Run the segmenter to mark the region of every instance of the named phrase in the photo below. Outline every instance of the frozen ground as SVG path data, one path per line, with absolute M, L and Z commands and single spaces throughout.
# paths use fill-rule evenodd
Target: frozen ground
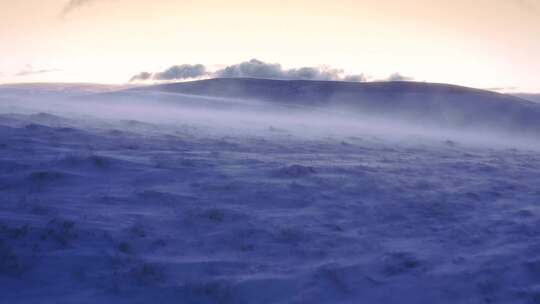
M 23 98 L 15 106 L 4 103 L 0 111 L 0 303 L 386 303 L 540 303 L 540 154 L 533 146 L 476 144 L 453 136 L 397 135 L 348 124 L 345 131 L 343 122 L 303 121 L 299 124 L 271 123 L 271 119 L 250 120 L 238 125 L 212 123 L 221 116 L 205 115 L 172 121 L 158 118 L 156 112 L 137 111 L 116 117 L 110 113 L 73 114 L 76 110 L 40 103 L 28 105 Z

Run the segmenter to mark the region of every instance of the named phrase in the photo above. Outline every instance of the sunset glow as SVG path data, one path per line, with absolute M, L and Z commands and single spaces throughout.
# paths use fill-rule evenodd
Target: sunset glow
M 394 73 L 409 76 L 417 81 L 440 82 L 512 92 L 540 92 L 538 77 L 540 66 L 540 5 L 537 0 L 497 0 L 451 1 L 433 0 L 381 1 L 347 0 L 336 1 L 300 0 L 283 2 L 255 1 L 113 0 L 76 1 L 56 0 L 22 0 L 17 2 L 0 0 L 0 83 L 21 82 L 73 82 L 126 83 L 134 75 L 142 71 L 159 72 L 173 65 L 202 63 L 213 70 L 255 58 L 270 63 L 280 63 L 284 68 L 317 67 L 323 65 L 342 70 L 348 74 L 365 74 L 369 80 L 384 79 Z

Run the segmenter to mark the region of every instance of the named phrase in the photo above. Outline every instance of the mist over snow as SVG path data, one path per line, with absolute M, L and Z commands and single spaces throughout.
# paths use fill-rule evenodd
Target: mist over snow
M 540 211 L 538 207 L 540 195 L 540 105 L 517 97 L 456 86 L 402 81 L 349 83 L 341 71 L 321 69 L 284 69 L 279 65 L 252 61 L 220 69 L 221 78 L 147 86 L 121 87 L 96 85 L 44 84 L 0 86 L 0 303 L 457 303 L 534 303 L 538 300 Z M 210 77 L 204 65 L 179 65 L 161 72 L 137 75 L 143 80 Z M 265 78 L 310 79 L 314 80 L 278 80 L 243 78 L 253 75 Z M 393 80 L 407 80 L 396 73 Z

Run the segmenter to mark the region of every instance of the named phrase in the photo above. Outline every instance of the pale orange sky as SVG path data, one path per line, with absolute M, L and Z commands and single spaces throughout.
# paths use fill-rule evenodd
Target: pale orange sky
M 364 73 L 376 80 L 397 72 L 420 81 L 441 82 L 484 88 L 505 88 L 509 91 L 540 92 L 540 0 L 400 0 L 334 0 L 247 1 L 243 0 L 218 1 L 214 0 L 90 0 L 62 16 L 68 0 L 0 0 L 0 83 L 39 81 L 126 83 L 132 75 L 142 71 L 159 71 L 176 64 L 200 63 L 212 66 L 232 64 L 254 58 L 273 63 L 280 63 L 287 68 L 327 65 L 342 69 L 351 74 Z

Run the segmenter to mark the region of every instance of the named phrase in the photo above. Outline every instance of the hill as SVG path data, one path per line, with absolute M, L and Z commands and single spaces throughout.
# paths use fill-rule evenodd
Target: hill
M 155 85 L 130 89 L 130 91 L 150 91 L 242 99 L 255 99 L 260 101 L 339 109 L 354 113 L 365 114 L 374 117 L 399 118 L 419 124 L 434 124 L 445 127 L 474 128 L 485 130 L 503 130 L 522 134 L 535 135 L 540 134 L 540 105 L 517 97 L 488 91 L 452 85 L 414 82 L 373 82 L 363 83 L 320 81 L 279 80 L 240 78 L 220 78 L 198 81 Z

